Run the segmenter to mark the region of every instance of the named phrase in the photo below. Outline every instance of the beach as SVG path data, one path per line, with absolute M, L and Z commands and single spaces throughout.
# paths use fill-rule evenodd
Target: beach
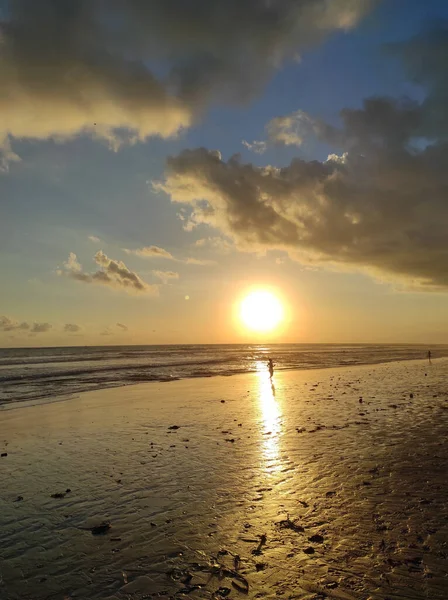
M 75 397 L 33 406 L 12 405 L 0 415 L 0 470 L 0 598 L 10 600 L 188 598 L 275 598 L 363 600 L 447 599 L 448 520 L 446 474 L 448 439 L 448 359 L 442 358 L 429 365 L 423 360 L 339 368 L 276 372 L 271 383 L 266 367 L 255 373 L 148 383 L 82 393 Z

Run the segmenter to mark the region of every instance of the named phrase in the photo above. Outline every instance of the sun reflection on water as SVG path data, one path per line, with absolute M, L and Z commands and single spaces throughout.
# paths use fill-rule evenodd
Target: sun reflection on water
M 263 427 L 262 433 L 263 437 L 262 450 L 268 470 L 272 472 L 278 470 L 281 466 L 279 446 L 279 440 L 282 428 L 282 415 L 279 404 L 276 398 L 276 391 L 274 382 L 269 377 L 265 369 L 258 368 L 259 396 L 259 404 L 261 420 Z

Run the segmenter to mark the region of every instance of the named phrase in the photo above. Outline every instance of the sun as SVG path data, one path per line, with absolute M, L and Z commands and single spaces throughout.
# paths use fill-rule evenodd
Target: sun
M 240 306 L 240 319 L 247 328 L 255 331 L 264 332 L 270 331 L 276 328 L 282 320 L 284 315 L 282 304 L 276 296 L 269 292 L 260 290 L 252 292 L 243 299 Z

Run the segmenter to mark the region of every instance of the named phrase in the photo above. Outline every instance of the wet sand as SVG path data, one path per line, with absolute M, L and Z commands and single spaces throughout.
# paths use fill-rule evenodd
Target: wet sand
M 365 600 L 448 599 L 448 489 L 446 484 L 448 448 L 448 360 L 442 359 L 431 366 L 415 362 L 347 368 L 275 373 L 273 388 L 266 373 L 142 385 L 86 393 L 70 400 L 0 412 L 0 463 L 0 598 L 20 600 L 114 598 L 245 598 L 271 598 Z M 109 522 L 96 536 L 90 528 Z

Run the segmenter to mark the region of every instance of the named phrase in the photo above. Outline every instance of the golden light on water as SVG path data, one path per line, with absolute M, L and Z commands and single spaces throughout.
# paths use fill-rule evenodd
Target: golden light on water
M 240 307 L 240 318 L 245 327 L 254 331 L 263 332 L 272 331 L 280 324 L 284 317 L 284 312 L 283 307 L 280 301 L 275 295 L 268 291 L 259 290 L 249 293 L 242 301 Z
M 263 425 L 263 440 L 262 449 L 268 470 L 271 472 L 275 471 L 281 467 L 279 444 L 279 439 L 281 435 L 281 427 L 282 413 L 275 394 L 276 392 L 274 383 L 269 377 L 265 369 L 263 368 L 258 372 L 259 382 L 259 404 L 260 414 Z

